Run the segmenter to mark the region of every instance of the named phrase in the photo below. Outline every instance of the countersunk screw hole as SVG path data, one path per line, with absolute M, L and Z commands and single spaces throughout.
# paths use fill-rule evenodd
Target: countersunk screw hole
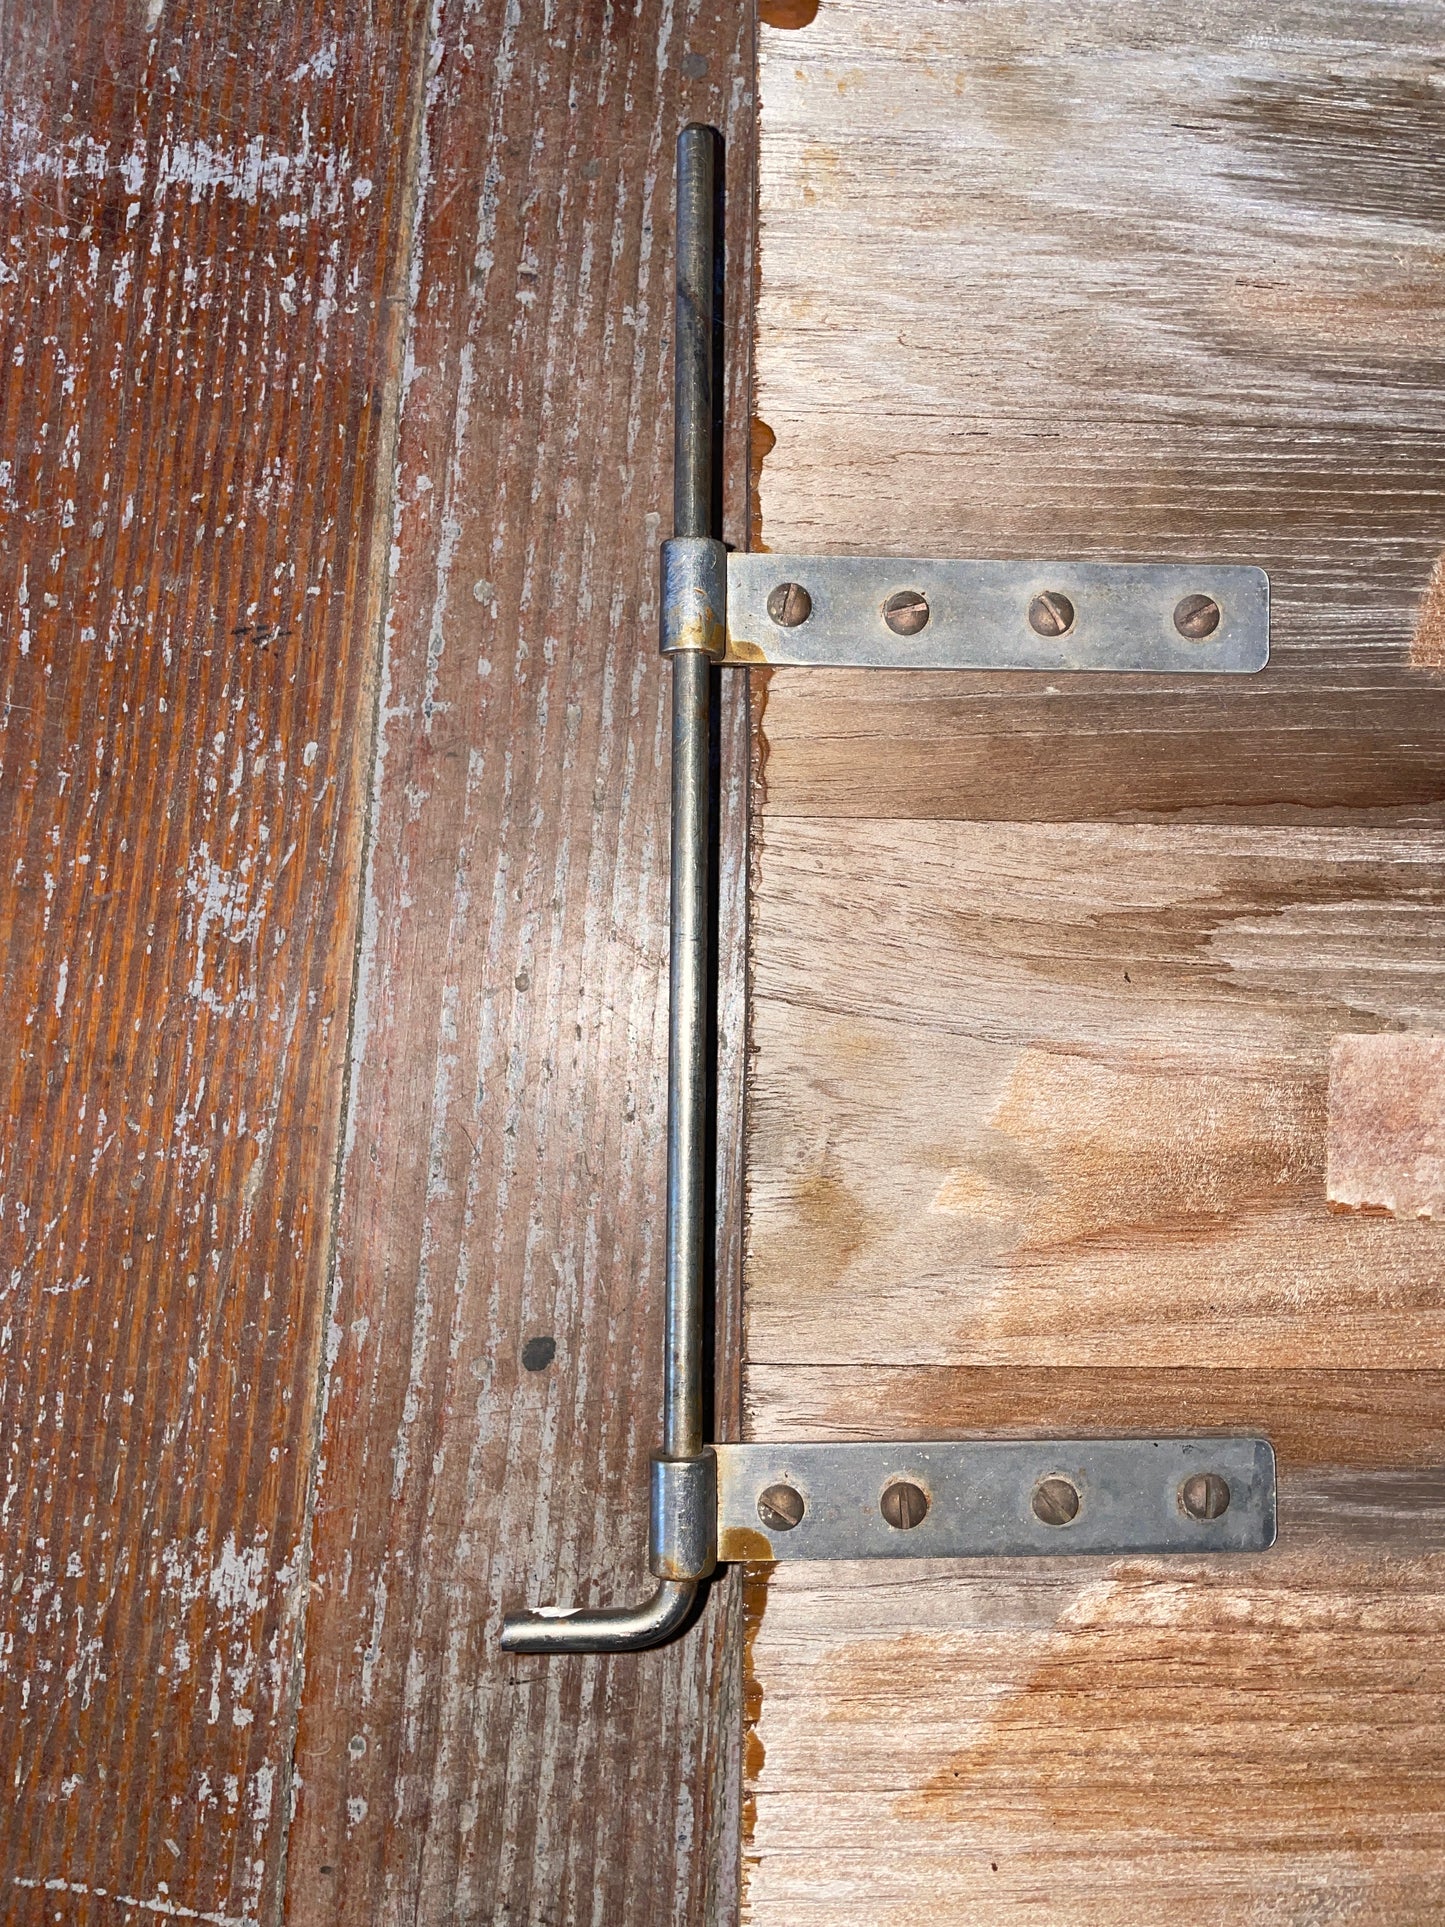
M 796 1488 L 783 1481 L 766 1487 L 759 1495 L 757 1503 L 758 1516 L 765 1527 L 772 1531 L 784 1532 L 792 1530 L 803 1518 L 806 1508 L 803 1496 Z
M 1031 1504 L 1034 1514 L 1042 1523 L 1052 1526 L 1067 1526 L 1077 1516 L 1080 1506 L 1079 1492 L 1071 1481 L 1061 1476 L 1051 1476 L 1040 1481 L 1033 1492 Z
M 920 1486 L 909 1480 L 895 1480 L 886 1487 L 880 1498 L 880 1510 L 886 1522 L 895 1530 L 910 1530 L 921 1524 L 929 1509 L 929 1498 Z
M 1072 601 L 1061 592 L 1051 591 L 1036 596 L 1030 604 L 1028 612 L 1029 625 L 1035 633 L 1043 637 L 1054 638 L 1067 634 L 1074 624 L 1076 611 Z
M 1176 629 L 1181 636 L 1190 640 L 1203 640 L 1215 632 L 1221 620 L 1221 612 L 1218 604 L 1211 597 L 1200 594 L 1184 598 L 1176 606 L 1173 619 Z
M 790 628 L 799 626 L 808 620 L 812 611 L 811 597 L 803 586 L 794 582 L 784 582 L 774 587 L 768 596 L 766 605 L 769 616 L 779 627 Z
M 914 590 L 904 590 L 891 595 L 883 605 L 882 614 L 886 625 L 893 633 L 902 636 L 911 636 L 920 632 L 927 624 L 930 618 L 929 604 L 922 593 Z
M 1202 1521 L 1217 1519 L 1228 1509 L 1231 1498 L 1230 1485 L 1222 1475 L 1213 1472 L 1195 1474 L 1184 1480 L 1179 1489 L 1179 1505 L 1189 1517 Z

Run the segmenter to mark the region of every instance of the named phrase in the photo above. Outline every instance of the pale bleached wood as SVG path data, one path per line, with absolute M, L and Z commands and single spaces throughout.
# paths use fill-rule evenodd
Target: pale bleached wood
M 1445 534 L 1436 478 L 1445 414 L 1438 345 L 1445 333 L 1433 71 L 1441 25 L 1433 5 L 1133 6 L 1080 0 L 1056 8 L 831 0 L 803 33 L 761 35 L 763 158 L 756 409 L 775 436 L 760 495 L 761 532 L 773 549 L 979 555 L 1210 556 L 1262 563 L 1272 574 L 1274 656 L 1268 682 L 1238 684 L 975 678 L 965 695 L 945 678 L 802 674 L 774 678 L 768 699 L 770 808 L 797 814 L 1079 816 L 1150 811 L 1293 819 L 1324 809 L 1421 818 L 1445 797 L 1445 693 L 1405 669 L 1421 599 Z
M 1077 1365 L 1445 1364 L 1439 1227 L 1332 1211 L 1325 1196 L 1326 1095 L 1332 1035 L 1445 1022 L 1445 915 L 1439 834 L 1100 825 L 820 824 L 767 823 L 755 937 L 748 1322 L 749 1359 Z
M 977 1567 L 840 1565 L 821 1578 L 806 1566 L 782 1566 L 753 1590 L 757 1792 L 745 1921 L 909 1927 L 924 1919 L 977 1926 L 1158 1927 L 1158 1922 L 1421 1922 L 1445 1907 L 1445 1760 L 1441 1722 L 1445 1709 L 1445 1512 L 1439 1478 L 1355 1475 L 1285 1488 L 1288 1548 L 1266 1560 L 981 1562 Z
M 901 1927 L 905 1923 L 1417 1922 L 1445 1909 L 1437 1645 L 1442 1621 L 1438 1370 L 1440 1320 L 1440 1230 L 1328 1210 L 1324 1176 L 1330 1040 L 1342 1032 L 1445 1029 L 1439 964 L 1445 690 L 1410 659 L 1419 603 L 1445 533 L 1434 470 L 1445 416 L 1437 345 L 1445 326 L 1432 6 L 1056 6 L 828 0 L 800 32 L 763 31 L 757 412 L 766 424 L 758 535 L 774 548 L 936 554 L 1215 555 L 1271 570 L 1274 660 L 1248 683 L 778 673 L 766 687 L 754 856 L 745 1417 L 754 1437 L 943 1435 L 983 1428 L 1264 1426 L 1280 1441 L 1284 1538 L 1276 1555 L 1218 1566 L 777 1569 L 751 1585 L 744 1916 L 755 1927 Z

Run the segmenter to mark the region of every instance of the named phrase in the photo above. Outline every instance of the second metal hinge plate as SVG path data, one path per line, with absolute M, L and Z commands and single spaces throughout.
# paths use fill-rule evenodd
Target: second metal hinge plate
M 1038 1555 L 1198 1554 L 1266 1550 L 1276 1537 L 1274 1453 L 1263 1437 L 1195 1437 L 929 1441 L 894 1443 L 718 1444 L 718 1559 L 756 1561 Z
M 732 553 L 727 556 L 726 662 L 741 664 L 879 668 L 1247 674 L 1263 669 L 1269 656 L 1269 583 L 1263 569 L 1229 564 L 957 560 Z

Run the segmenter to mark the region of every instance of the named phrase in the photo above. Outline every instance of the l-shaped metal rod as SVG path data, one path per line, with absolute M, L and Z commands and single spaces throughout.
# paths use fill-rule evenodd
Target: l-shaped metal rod
M 606 1652 L 641 1649 L 671 1636 L 685 1620 L 713 1556 L 716 1504 L 712 1458 L 703 1451 L 703 1321 L 706 1298 L 708 916 L 710 879 L 709 774 L 713 662 L 721 650 L 720 637 L 704 636 L 701 644 L 672 651 L 671 899 L 663 1455 L 653 1465 L 652 1560 L 654 1572 L 687 1570 L 689 1576 L 663 1576 L 652 1597 L 635 1607 L 573 1610 L 546 1607 L 507 1616 L 500 1642 L 510 1652 Z M 674 499 L 675 536 L 685 538 L 715 537 L 714 343 L 717 242 L 715 219 L 719 135 L 695 123 L 682 129 L 677 146 L 677 252 Z

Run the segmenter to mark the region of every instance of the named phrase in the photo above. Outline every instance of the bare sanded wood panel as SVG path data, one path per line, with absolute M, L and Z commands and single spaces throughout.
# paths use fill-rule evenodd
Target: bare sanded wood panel
M 5 1114 L 0 1178 L 0 1918 L 17 1924 L 179 1918 L 227 1924 L 274 1915 L 284 1858 L 333 1178 L 355 934 L 394 384 L 408 227 L 405 185 L 424 57 L 424 8 L 173 4 L 7 7 L 0 30 L 0 680 L 0 906 Z
M 730 1917 L 736 1897 L 736 1590 L 721 1582 L 696 1627 L 666 1651 L 619 1659 L 504 1657 L 496 1645 L 503 1611 L 527 1604 L 620 1602 L 645 1593 L 647 1461 L 660 1435 L 668 855 L 669 678 L 657 654 L 657 541 L 671 530 L 674 141 L 689 117 L 728 131 L 730 504 L 744 529 L 754 71 L 747 9 L 646 5 L 442 9 L 424 127 L 386 652 L 341 1197 L 336 1300 L 288 1886 L 288 1918 L 311 1923 L 671 1923 Z M 720 747 L 726 844 L 722 925 L 737 946 L 746 720 L 734 689 Z M 732 1227 L 741 955 L 724 965 L 721 1217 Z M 719 1279 L 736 1271 L 737 1247 L 722 1244 Z
M 1439 1226 L 1326 1208 L 1331 1039 L 1340 1034 L 1445 1026 L 1445 848 L 1440 832 L 1173 826 L 771 820 L 765 813 L 753 990 L 748 1359 L 1131 1365 L 1439 1365 L 1445 1362 Z
M 759 714 L 764 778 L 755 815 L 744 1418 L 753 1437 L 944 1436 L 980 1430 L 1265 1429 L 1280 1449 L 1282 1546 L 1258 1561 L 757 1571 L 750 1588 L 744 1917 L 753 1923 L 1303 1921 L 1415 1922 L 1445 1905 L 1435 1672 L 1420 1658 L 1439 1634 L 1440 1231 L 1431 1132 L 1445 1103 L 1419 1038 L 1441 1030 L 1444 723 L 1431 577 L 1445 534 L 1433 469 L 1445 415 L 1438 351 L 1445 181 L 1435 143 L 1439 20 L 1434 8 L 910 5 L 828 0 L 807 25 L 762 33 L 758 353 L 761 538 L 778 550 L 1233 560 L 1270 570 L 1274 658 L 1262 677 L 1232 681 L 773 673 Z
M 1267 683 L 1168 687 L 1141 679 L 981 681 L 965 694 L 944 678 L 779 676 L 769 694 L 769 808 L 777 813 L 1028 818 L 1160 813 L 1292 821 L 1321 810 L 1412 822 L 1438 816 L 1445 768 L 1445 694 L 1405 666 L 1423 588 L 1443 542 L 1436 483 L 1445 287 L 1438 270 L 1441 186 L 1434 136 L 1440 26 L 1433 6 L 1286 7 L 1071 4 L 1022 14 L 1002 5 L 887 8 L 839 0 L 797 35 L 765 33 L 757 409 L 777 439 L 760 502 L 766 541 L 776 549 L 1141 558 L 1196 555 L 1261 564 L 1271 571 L 1274 657 Z
M 1207 1567 L 1186 1561 L 987 1562 L 981 1571 L 850 1564 L 813 1583 L 805 1566 L 782 1566 L 755 1607 L 763 1615 L 753 1642 L 767 1762 L 756 1796 L 756 1842 L 766 1843 L 751 1881 L 747 1918 L 816 1927 L 847 1919 L 894 1927 L 925 1920 L 1146 1927 L 1171 1918 L 1220 1927 L 1255 1921 L 1429 1921 L 1445 1909 L 1445 1772 L 1440 1723 L 1445 1707 L 1445 1506 L 1441 1483 L 1358 1476 L 1296 1488 L 1285 1511 L 1286 1544 L 1265 1562 L 1223 1557 Z

